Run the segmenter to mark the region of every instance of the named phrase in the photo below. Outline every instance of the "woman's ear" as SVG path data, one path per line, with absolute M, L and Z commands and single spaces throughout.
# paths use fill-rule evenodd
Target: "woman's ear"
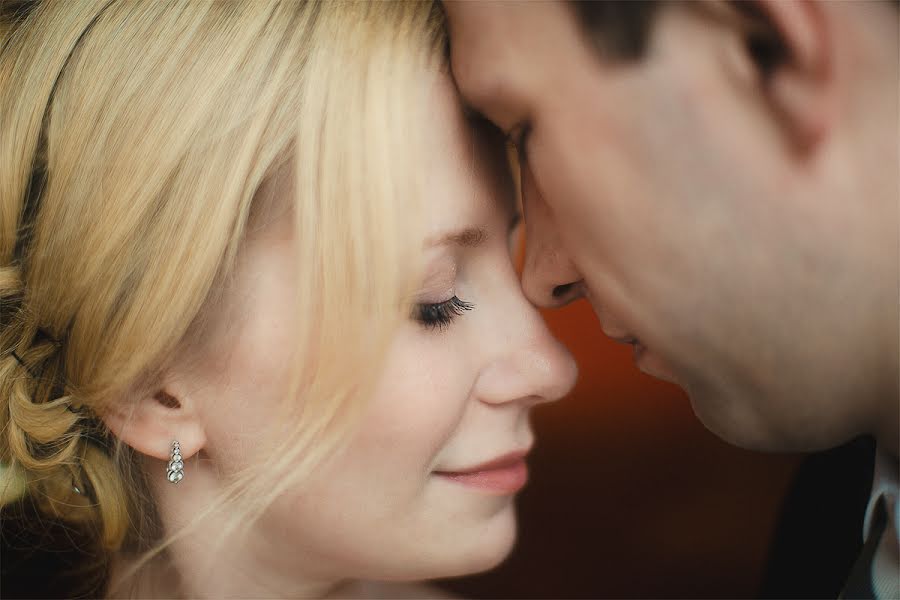
M 794 149 L 803 157 L 816 148 L 833 129 L 837 115 L 838 95 L 835 61 L 835 33 L 829 20 L 826 7 L 818 3 L 805 0 L 758 0 L 754 5 L 743 5 L 763 20 L 767 34 L 748 33 L 747 46 L 759 70 L 764 93 L 771 109 Z
M 103 421 L 118 438 L 142 454 L 165 461 L 169 459 L 172 449 L 172 442 L 178 440 L 183 457 L 189 458 L 201 450 L 206 444 L 206 434 L 197 399 L 189 395 L 185 387 L 176 382 L 163 380 L 159 385 L 135 392 L 128 398 L 116 403 L 102 415 Z

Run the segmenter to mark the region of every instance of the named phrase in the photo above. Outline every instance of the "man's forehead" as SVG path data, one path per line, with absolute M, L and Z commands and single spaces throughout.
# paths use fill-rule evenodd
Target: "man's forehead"
M 448 20 L 451 38 L 451 61 L 457 81 L 462 84 L 464 94 L 469 89 L 479 90 L 491 86 L 491 82 L 504 74 L 511 54 L 517 53 L 520 42 L 513 16 L 522 10 L 516 3 L 509 4 L 493 2 L 464 2 L 454 1 L 446 3 Z
M 444 4 L 451 29 L 457 24 L 483 31 L 490 29 L 498 33 L 503 32 L 509 33 L 522 28 L 540 28 L 542 20 L 553 14 L 565 14 L 568 10 L 567 3 L 555 1 L 505 0 L 483 0 L 475 2 L 464 0 L 445 0 Z
M 544 65 L 538 64 L 547 48 L 553 44 L 553 32 L 566 17 L 565 5 L 553 2 L 467 2 L 451 1 L 445 3 L 451 37 L 451 67 L 461 93 L 467 102 L 480 112 L 510 98 L 526 79 L 534 76 Z M 550 19 L 555 21 L 556 27 L 547 27 Z
M 505 53 L 527 53 L 529 49 L 546 45 L 548 36 L 555 25 L 569 14 L 567 4 L 555 2 L 480 1 L 474 2 L 453 0 L 445 2 L 452 44 L 467 54 L 477 54 L 483 59 L 488 54 L 505 59 Z

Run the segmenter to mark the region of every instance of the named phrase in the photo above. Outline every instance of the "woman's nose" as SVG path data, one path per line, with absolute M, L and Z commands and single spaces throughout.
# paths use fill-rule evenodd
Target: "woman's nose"
M 581 275 L 562 246 L 562 240 L 553 215 L 549 207 L 544 201 L 526 164 L 522 169 L 522 190 L 526 237 L 526 245 L 522 284 L 525 295 L 535 305 L 541 307 L 560 307 L 583 296 L 583 284 Z
M 514 402 L 532 405 L 559 400 L 570 392 L 576 381 L 578 372 L 577 366 L 570 352 L 550 333 L 539 313 L 523 299 L 520 306 L 528 313 L 523 315 L 525 322 L 510 323 L 510 327 L 515 325 L 517 334 L 503 336 L 495 349 L 495 356 L 479 374 L 473 391 L 481 401 L 491 404 L 501 404 Z

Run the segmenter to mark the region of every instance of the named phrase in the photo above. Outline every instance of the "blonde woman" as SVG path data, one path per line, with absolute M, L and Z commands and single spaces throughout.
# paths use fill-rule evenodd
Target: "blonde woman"
M 47 573 L 64 591 L 132 597 L 423 597 L 437 592 L 405 583 L 490 569 L 509 552 L 515 536 L 514 496 L 528 478 L 525 457 L 534 441 L 527 417 L 533 405 L 562 397 L 574 383 L 575 366 L 521 293 L 509 252 L 514 202 L 501 143 L 491 131 L 466 120 L 447 74 L 442 14 L 434 4 L 416 3 L 187 2 L 82 0 L 0 3 L 0 325 L 0 491 L 7 515 L 30 506 L 34 520 L 65 523 L 88 537 L 78 571 Z

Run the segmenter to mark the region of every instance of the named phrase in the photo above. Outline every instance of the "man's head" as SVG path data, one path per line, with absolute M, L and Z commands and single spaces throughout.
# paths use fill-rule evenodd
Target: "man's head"
M 553 307 L 586 295 L 610 336 L 634 344 L 641 369 L 678 382 L 689 394 L 698 417 L 714 432 L 740 446 L 774 449 L 812 449 L 833 445 L 864 431 L 896 442 L 898 353 L 898 11 L 893 3 L 797 3 L 777 1 L 752 3 L 572 3 L 447 2 L 453 73 L 464 99 L 514 138 L 520 151 L 528 247 L 523 284 L 532 302 Z

